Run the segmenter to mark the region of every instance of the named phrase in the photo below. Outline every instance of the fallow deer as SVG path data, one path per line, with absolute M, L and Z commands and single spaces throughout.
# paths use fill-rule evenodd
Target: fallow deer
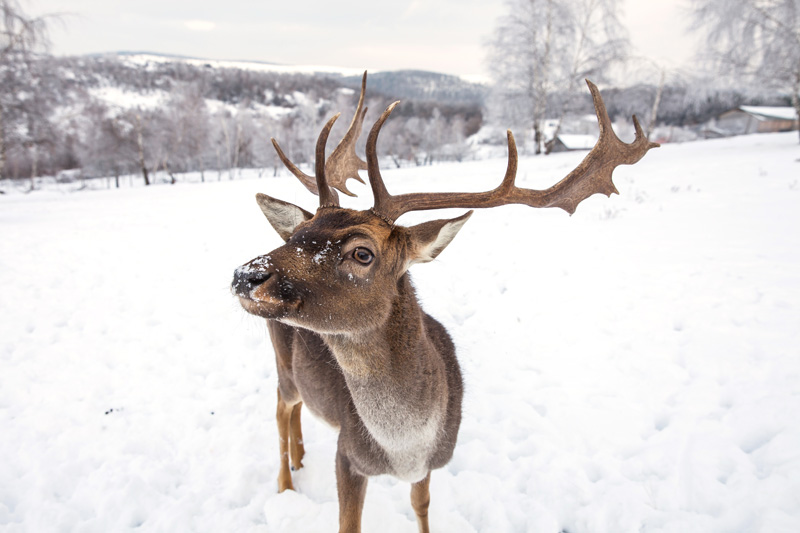
M 286 244 L 235 269 L 232 289 L 246 312 L 266 318 L 277 361 L 278 381 L 277 417 L 280 450 L 279 491 L 293 489 L 291 470 L 301 468 L 304 452 L 300 421 L 301 405 L 339 430 L 336 466 L 340 532 L 360 531 L 361 514 L 368 477 L 386 473 L 411 483 L 411 504 L 417 516 L 420 531 L 427 533 L 430 471 L 444 466 L 453 454 L 461 419 L 462 379 L 452 340 L 443 326 L 421 309 L 408 273 L 410 265 L 431 261 L 449 244 L 473 212 L 448 220 L 434 220 L 411 227 L 396 226 L 395 220 L 406 212 L 444 208 L 484 208 L 519 202 L 534 207 L 560 207 L 571 214 L 582 200 L 597 192 L 609 195 L 616 190 L 610 177 L 616 165 L 637 163 L 651 147 L 634 116 L 636 139 L 628 145 L 620 141 L 614 133 L 598 89 L 588 79 L 601 133 L 597 144 L 577 168 L 552 187 L 540 191 L 516 187 L 517 152 L 513 135 L 508 131 L 508 163 L 504 179 L 494 191 L 474 193 L 433 193 L 389 194 L 380 173 L 376 146 L 379 132 L 398 102 L 388 106 L 370 131 L 366 145 L 366 163 L 356 156 L 355 146 L 364 118 L 365 72 L 357 109 L 346 135 L 326 162 L 325 145 L 337 114 L 323 127 L 316 146 L 315 177 L 304 174 L 287 158 L 273 138 L 273 143 L 284 164 L 313 192 L 320 196 L 316 214 L 286 202 L 258 193 L 257 204 Z M 374 207 L 363 211 L 342 208 L 335 189 L 351 196 L 344 183 L 366 168 L 374 198 Z

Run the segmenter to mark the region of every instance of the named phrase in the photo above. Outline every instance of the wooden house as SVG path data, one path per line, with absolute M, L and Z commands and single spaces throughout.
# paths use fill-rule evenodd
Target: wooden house
M 768 133 L 790 131 L 798 129 L 798 117 L 794 107 L 744 106 L 723 113 L 717 117 L 715 127 L 732 135 L 737 135 L 755 133 Z

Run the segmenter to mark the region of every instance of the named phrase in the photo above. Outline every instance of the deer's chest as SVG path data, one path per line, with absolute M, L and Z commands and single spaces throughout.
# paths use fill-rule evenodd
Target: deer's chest
M 372 438 L 382 449 L 394 476 L 405 481 L 416 482 L 424 478 L 430 469 L 430 460 L 437 447 L 444 414 L 442 407 L 435 402 L 424 405 L 412 400 L 419 400 L 399 391 L 392 391 L 377 384 L 359 385 L 350 382 L 350 388 L 356 410 L 366 430 Z

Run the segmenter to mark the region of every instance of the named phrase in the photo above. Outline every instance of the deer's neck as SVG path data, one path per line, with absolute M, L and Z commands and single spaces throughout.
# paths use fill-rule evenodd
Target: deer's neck
M 444 362 L 426 331 L 424 317 L 409 279 L 406 274 L 398 284 L 398 293 L 385 320 L 378 328 L 357 334 L 323 335 L 342 369 L 357 411 L 365 426 L 372 436 L 386 451 L 397 477 L 414 481 L 427 475 L 427 461 L 435 448 L 445 419 L 448 397 L 448 388 Z

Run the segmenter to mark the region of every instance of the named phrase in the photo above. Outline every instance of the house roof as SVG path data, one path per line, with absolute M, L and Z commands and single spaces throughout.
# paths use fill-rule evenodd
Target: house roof
M 740 110 L 753 116 L 759 120 L 786 120 L 790 121 L 797 120 L 797 113 L 793 107 L 750 106 L 739 106 Z

